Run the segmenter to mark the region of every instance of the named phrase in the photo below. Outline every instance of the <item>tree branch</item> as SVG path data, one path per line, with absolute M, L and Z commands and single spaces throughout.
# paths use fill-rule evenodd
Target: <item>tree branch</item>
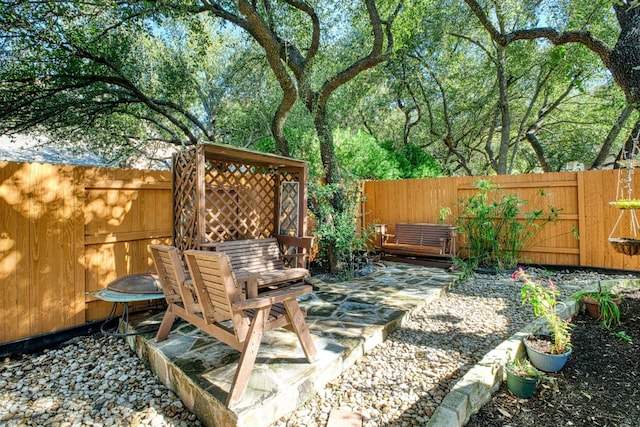
M 377 7 L 374 0 L 365 0 L 365 2 L 374 38 L 370 53 L 352 64 L 326 81 L 320 90 L 317 102 L 321 109 L 325 107 L 326 102 L 331 94 L 339 87 L 349 81 L 362 72 L 375 66 L 385 61 L 391 54 L 393 50 L 393 35 L 391 30 L 393 22 L 404 2 L 400 1 L 387 21 L 383 22 L 380 17 Z M 383 50 L 386 36 L 386 49 Z

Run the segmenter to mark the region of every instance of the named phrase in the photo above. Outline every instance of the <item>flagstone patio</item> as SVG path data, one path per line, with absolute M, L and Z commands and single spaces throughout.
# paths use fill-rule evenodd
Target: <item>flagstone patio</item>
M 375 272 L 364 277 L 341 281 L 324 281 L 316 277 L 308 280 L 318 290 L 300 299 L 300 305 L 307 310 L 307 323 L 318 351 L 318 360 L 312 364 L 307 363 L 295 335 L 287 330 L 276 330 L 265 333 L 247 390 L 240 403 L 228 409 L 224 404 L 237 364 L 239 353 L 184 322 L 177 322 L 167 340 L 157 343 L 151 334 L 127 337 L 128 343 L 159 377 L 162 382 L 177 393 L 185 405 L 207 426 L 266 426 L 295 410 L 303 402 L 352 365 L 358 358 L 383 341 L 390 332 L 402 325 L 403 319 L 447 290 L 458 278 L 457 274 L 438 268 L 391 262 L 378 263 Z M 141 328 L 160 321 L 162 313 L 147 319 L 132 317 L 132 328 Z

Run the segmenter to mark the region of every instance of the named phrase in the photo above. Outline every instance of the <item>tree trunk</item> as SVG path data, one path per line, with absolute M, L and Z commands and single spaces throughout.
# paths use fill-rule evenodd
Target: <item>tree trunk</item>
M 621 30 L 620 35 L 610 55 L 608 66 L 612 73 L 615 80 L 619 86 L 624 91 L 628 103 L 632 105 L 637 109 L 640 109 L 640 5 L 633 5 L 631 1 L 615 3 L 614 7 Z
M 324 169 L 324 174 L 328 185 L 336 184 L 340 184 L 341 180 L 341 174 L 335 150 L 331 127 L 328 122 L 326 115 L 326 109 L 322 106 L 317 106 L 313 113 L 312 111 L 315 130 L 319 139 L 321 159 Z
M 632 111 L 632 107 L 627 106 L 623 110 L 618 117 L 616 121 L 610 130 L 602 146 L 598 155 L 590 167 L 590 169 L 596 169 L 602 166 L 610 152 L 612 146 L 614 142 L 618 136 L 624 124 L 629 117 Z
M 528 131 L 525 136 L 525 137 L 530 144 L 534 151 L 538 160 L 538 161 L 542 168 L 544 172 L 552 172 L 551 166 L 547 160 L 542 146 L 537 138 L 535 132 Z
M 639 157 L 640 141 L 640 115 L 636 122 L 632 131 L 627 139 L 623 148 L 619 153 L 617 157 L 616 161 L 624 159 L 637 158 Z M 616 163 L 616 168 L 620 166 Z
M 331 199 L 329 201 L 332 208 L 330 211 L 324 211 L 325 217 L 319 218 L 323 223 L 335 226 L 335 215 L 344 212 L 345 206 L 344 194 L 342 190 L 342 179 L 339 165 L 335 150 L 331 126 L 328 123 L 325 107 L 316 105 L 312 112 L 315 129 L 319 140 L 321 158 L 324 169 L 324 175 L 326 179 L 326 184 L 334 188 Z M 327 247 L 327 253 L 329 264 L 329 269 L 332 274 L 336 274 L 340 272 L 341 268 L 340 263 L 340 257 L 335 246 Z
M 271 126 L 271 131 L 275 141 L 279 154 L 288 157 L 290 156 L 289 144 L 284 134 L 284 127 L 288 116 L 297 98 L 297 94 L 294 90 L 290 91 L 285 91 L 283 88 L 283 100 L 274 114 Z
M 510 127 L 511 123 L 508 93 L 508 86 L 506 64 L 506 48 L 496 44 L 497 54 L 497 63 L 496 61 L 499 90 L 499 105 L 501 120 L 501 132 L 500 145 L 498 155 L 498 166 L 496 172 L 499 175 L 507 174 L 508 157 L 508 153 L 510 141 Z

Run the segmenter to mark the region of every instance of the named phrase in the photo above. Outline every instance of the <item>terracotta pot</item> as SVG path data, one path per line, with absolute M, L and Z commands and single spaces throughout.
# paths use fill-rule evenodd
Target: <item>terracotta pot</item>
M 601 316 L 598 302 L 594 298 L 584 295 L 582 297 L 582 301 L 584 304 L 586 313 L 591 317 L 595 319 L 600 319 Z M 618 306 L 621 302 L 621 298 L 615 298 L 614 301 Z
M 591 317 L 597 319 L 601 318 L 600 317 L 600 313 L 599 306 L 598 302 L 594 299 L 590 297 L 586 296 L 582 296 L 582 300 L 584 304 L 586 313 Z

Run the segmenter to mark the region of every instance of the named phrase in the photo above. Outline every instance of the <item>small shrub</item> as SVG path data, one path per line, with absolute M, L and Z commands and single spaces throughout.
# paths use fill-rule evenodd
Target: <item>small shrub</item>
M 516 195 L 504 195 L 498 199 L 495 195 L 498 189 L 489 181 L 482 180 L 474 183 L 479 192 L 467 198 L 457 201 L 462 207 L 461 213 L 456 222 L 460 233 L 465 235 L 466 246 L 463 248 L 467 256 L 465 261 L 472 269 L 487 268 L 499 270 L 510 269 L 516 267 L 521 255 L 531 244 L 545 224 L 557 222 L 559 210 L 550 205 L 545 209 L 537 209 L 529 212 L 524 209 L 526 201 L 522 200 Z
M 312 196 L 311 210 L 317 219 L 315 236 L 317 240 L 320 250 L 318 263 L 323 267 L 327 267 L 331 273 L 347 278 L 353 276 L 356 263 L 356 255 L 367 251 L 369 242 L 375 237 L 374 224 L 370 224 L 368 229 L 358 230 L 357 223 L 360 195 L 357 185 L 347 185 L 343 187 L 310 184 L 310 192 Z M 342 198 L 341 211 L 334 208 L 331 201 L 337 195 Z

